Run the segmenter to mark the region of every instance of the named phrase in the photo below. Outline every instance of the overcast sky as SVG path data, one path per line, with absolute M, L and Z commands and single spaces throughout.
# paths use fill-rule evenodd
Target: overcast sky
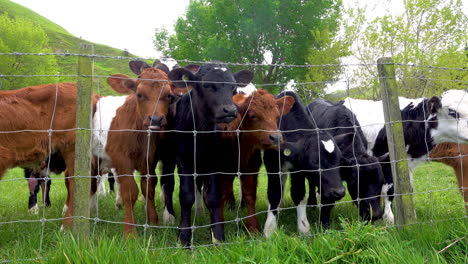
M 73 35 L 96 43 L 103 44 L 116 48 L 123 49 L 127 49 L 132 53 L 138 56 L 147 57 L 155 57 L 159 56 L 155 50 L 152 42 L 156 27 L 160 28 L 163 27 L 172 30 L 177 18 L 181 16 L 185 13 L 189 0 L 169 0 L 165 1 L 145 0 L 81 0 L 77 1 L 59 0 L 13 0 L 13 1 L 26 7 L 47 18 L 62 27 Z

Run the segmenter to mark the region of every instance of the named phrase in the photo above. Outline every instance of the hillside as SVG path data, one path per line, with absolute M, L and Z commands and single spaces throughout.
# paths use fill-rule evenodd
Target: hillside
M 6 13 L 13 18 L 24 18 L 29 20 L 40 26 L 45 31 L 49 38 L 49 47 L 56 53 L 79 53 L 79 44 L 84 43 L 93 44 L 94 48 L 94 54 L 109 56 L 116 56 L 137 57 L 122 50 L 99 44 L 90 42 L 72 35 L 60 26 L 31 10 L 23 6 L 8 0 L 0 0 L 0 14 Z M 133 77 L 135 75 L 128 69 L 128 60 L 95 58 L 94 71 L 95 75 L 106 76 L 116 73 L 123 73 Z M 60 74 L 65 75 L 76 75 L 78 58 L 71 56 L 57 56 L 57 60 L 60 68 Z M 108 86 L 105 78 L 99 78 L 99 86 L 103 95 L 111 94 L 112 90 Z M 60 81 L 76 81 L 71 77 L 66 78 L 61 78 Z

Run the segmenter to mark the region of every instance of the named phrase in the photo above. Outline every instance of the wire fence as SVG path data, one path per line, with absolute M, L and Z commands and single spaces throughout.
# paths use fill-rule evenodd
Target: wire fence
M 287 93 L 283 93 L 289 83 L 261 84 L 255 85 L 258 89 L 263 88 L 278 87 L 283 95 L 276 98 L 276 102 L 282 101 L 282 106 L 276 111 L 280 120 L 272 125 L 276 128 L 247 126 L 252 123 L 265 124 L 264 120 L 256 120 L 262 113 L 251 111 L 259 111 L 254 101 L 262 99 L 260 93 L 254 92 L 243 96 L 250 101 L 238 103 L 237 123 L 224 129 L 219 127 L 199 130 L 193 104 L 198 103 L 195 92 L 189 92 L 180 99 L 189 101 L 190 115 L 187 119 L 191 124 L 184 126 L 192 129 L 178 130 L 170 125 L 164 130 L 157 130 L 151 129 L 153 118 L 162 108 L 169 115 L 171 103 L 167 103 L 164 86 L 169 84 L 168 78 L 147 78 L 143 75 L 131 77 L 127 76 L 113 76 L 121 83 L 134 81 L 138 84 L 146 82 L 154 82 L 154 90 L 152 95 L 137 95 L 149 90 L 138 90 L 140 86 L 135 87 L 136 93 L 129 95 L 121 95 L 118 103 L 109 99 L 106 106 L 103 97 L 94 102 L 96 109 L 93 119 L 94 125 L 91 129 L 77 127 L 65 120 L 75 120 L 75 107 L 70 107 L 69 103 L 77 98 L 70 95 L 66 90 L 76 91 L 76 85 L 72 84 L 65 87 L 59 80 L 63 78 L 73 79 L 90 78 L 97 80 L 108 79 L 110 75 L 96 72 L 96 60 L 102 60 L 107 59 L 120 61 L 124 64 L 133 61 L 154 60 L 150 58 L 141 58 L 62 53 L 0 53 L 0 56 L 53 56 L 87 58 L 92 60 L 93 70 L 92 75 L 80 74 L 61 74 L 44 75 L 0 74 L 0 80 L 7 78 L 21 78 L 52 77 L 56 78 L 56 82 L 42 89 L 47 92 L 37 94 L 32 103 L 17 98 L 33 93 L 36 88 L 28 90 L 23 89 L 23 95 L 12 92 L 0 92 L 0 107 L 6 109 L 2 115 L 3 122 L 0 122 L 0 148 L 5 154 L 0 169 L 3 174 L 5 170 L 15 167 L 31 167 L 40 174 L 39 178 L 29 178 L 30 185 L 37 184 L 29 191 L 37 193 L 40 183 L 45 193 L 49 188 L 47 183 L 51 181 L 64 180 L 69 188 L 71 180 L 82 179 L 99 180 L 101 185 L 105 179 L 102 175 L 112 173 L 114 178 L 119 184 L 114 192 L 122 193 L 122 198 L 117 195 L 117 202 L 122 203 L 119 199 L 123 199 L 123 211 L 127 211 L 127 215 L 123 216 L 123 212 L 114 208 L 112 199 L 113 195 L 103 195 L 91 196 L 91 216 L 75 215 L 69 205 L 73 205 L 73 199 L 68 191 L 67 200 L 72 199 L 63 210 L 64 215 L 59 215 L 59 209 L 47 209 L 45 199 L 32 212 L 41 212 L 36 216 L 29 216 L 24 214 L 26 202 L 20 199 L 14 202 L 15 206 L 9 206 L 12 200 L 8 191 L 13 188 L 18 193 L 27 193 L 27 190 L 19 190 L 18 181 L 25 181 L 21 173 L 11 174 L 0 179 L 0 186 L 3 190 L 0 194 L 0 206 L 5 215 L 0 215 L 0 226 L 1 232 L 8 233 L 10 229 L 14 231 L 16 226 L 23 224 L 36 223 L 40 224 L 40 241 L 38 251 L 42 253 L 47 234 L 61 222 L 68 228 L 72 220 L 85 219 L 91 223 L 91 236 L 96 236 L 106 231 L 116 235 L 121 235 L 121 227 L 125 226 L 124 231 L 128 233 L 135 232 L 134 228 L 138 228 L 138 233 L 146 238 L 151 236 L 160 238 L 160 243 L 154 243 L 153 247 L 147 250 L 167 250 L 181 248 L 191 248 L 204 247 L 216 245 L 228 245 L 241 242 L 229 241 L 234 237 L 245 235 L 250 231 L 263 233 L 268 236 L 279 226 L 286 225 L 288 230 L 301 236 L 311 236 L 317 233 L 312 226 L 318 222 L 329 225 L 323 222 L 324 215 L 329 213 L 327 208 L 335 206 L 331 219 L 331 228 L 337 228 L 338 217 L 348 217 L 355 221 L 360 221 L 363 217 L 369 220 L 374 216 L 371 205 L 369 214 L 364 214 L 358 209 L 376 199 L 384 205 L 378 218 L 386 217 L 387 212 L 391 214 L 392 204 L 388 205 L 391 197 L 413 197 L 421 195 L 429 195 L 428 201 L 432 204 L 438 203 L 435 195 L 439 193 L 461 192 L 464 196 L 465 202 L 456 194 L 460 205 L 456 212 L 451 214 L 444 214 L 431 207 L 430 212 L 414 221 L 402 224 L 391 221 L 384 225 L 381 220 L 376 219 L 375 224 L 388 227 L 395 227 L 466 219 L 467 215 L 463 208 L 468 201 L 467 194 L 466 172 L 468 165 L 468 145 L 464 145 L 468 139 L 468 95 L 466 90 L 467 81 L 433 78 L 416 78 L 419 80 L 449 82 L 456 82 L 466 89 L 452 97 L 449 93 L 444 94 L 446 98 L 441 94 L 431 94 L 428 90 L 422 93 L 429 99 L 433 96 L 442 96 L 442 107 L 436 111 L 431 110 L 432 104 L 422 108 L 418 116 L 401 120 L 383 121 L 383 105 L 379 104 L 380 108 L 368 108 L 376 105 L 369 106 L 364 105 L 365 101 L 359 101 L 346 100 L 341 104 L 353 111 L 356 117 L 351 126 L 345 125 L 336 125 L 326 128 L 320 128 L 317 124 L 321 123 L 322 116 L 315 116 L 307 106 L 308 102 L 303 105 L 296 99 L 294 104 L 299 106 L 312 121 L 312 128 L 299 123 L 299 127 L 288 126 L 288 118 L 282 118 L 294 111 L 285 108 Z M 361 183 L 369 179 L 361 179 L 361 170 L 373 166 L 382 166 L 381 171 L 387 165 L 406 163 L 410 164 L 410 174 L 414 173 L 412 165 L 432 160 L 447 163 L 455 169 L 459 184 L 433 188 L 440 184 L 431 176 L 433 168 L 429 168 L 427 173 L 429 182 L 420 187 L 408 192 L 381 193 L 381 189 L 385 184 L 389 189 L 394 183 L 387 178 L 378 180 L 379 190 L 378 194 L 368 195 L 361 190 L 362 186 L 376 184 L 372 181 Z M 365 152 L 373 154 L 372 145 L 377 141 L 377 133 L 389 125 L 405 124 L 412 124 L 415 128 L 419 122 L 422 126 L 418 132 L 426 139 L 423 146 L 419 145 L 418 156 L 411 156 L 401 159 L 373 160 L 364 164 L 359 163 L 361 153 L 355 146 L 359 129 L 363 129 L 366 139 L 370 145 L 365 145 Z M 92 145 L 96 150 L 94 154 L 96 170 L 101 175 L 75 175 L 71 174 L 69 165 L 67 173 L 50 176 L 54 169 L 52 154 L 56 151 L 60 151 L 67 165 L 74 161 L 74 151 L 66 152 L 75 148 L 68 145 L 75 145 L 74 131 L 88 131 L 94 135 Z M 224 177 L 231 177 L 234 182 L 233 193 L 235 197 L 235 204 L 229 209 L 225 208 L 225 218 L 215 222 L 210 221 L 210 210 L 218 206 L 211 205 L 209 210 L 200 209 L 203 197 L 199 193 L 205 193 L 205 200 L 209 203 L 208 195 L 215 195 L 216 199 L 220 199 L 221 194 L 209 189 L 209 180 L 211 176 Z M 156 172 L 156 162 L 165 159 L 162 152 L 159 157 L 153 155 L 164 140 L 174 135 L 177 141 L 167 141 L 172 144 L 164 150 L 171 152 L 178 151 L 177 140 L 193 137 L 192 153 L 177 156 L 178 170 Z M 355 178 L 357 186 L 355 199 L 348 197 L 338 197 L 334 200 L 327 199 L 324 194 L 329 192 L 327 184 L 331 184 L 326 175 L 339 172 L 343 174 L 346 169 L 355 169 Z M 327 134 L 324 136 L 320 133 L 331 133 L 337 129 L 350 129 L 354 131 L 352 141 L 347 144 L 351 146 L 351 156 L 357 162 L 348 164 L 344 164 L 336 160 L 340 156 L 329 157 L 338 146 L 335 139 Z M 141 144 L 127 151 L 138 151 L 138 155 L 124 156 L 127 160 L 109 161 L 109 154 L 113 145 L 124 145 L 122 141 L 115 141 L 117 134 L 139 138 Z M 243 66 L 253 70 L 255 67 L 274 66 L 289 68 L 338 67 L 344 68 L 365 67 L 377 67 L 378 63 L 363 64 L 297 65 L 287 65 L 244 63 L 224 63 L 228 66 Z M 245 170 L 252 169 L 244 164 L 252 158 L 252 153 L 241 152 L 245 149 L 255 152 L 262 151 L 262 155 L 257 158 L 275 157 L 280 161 L 272 164 L 278 168 L 274 171 L 268 168 L 257 170 Z M 179 198 L 184 199 L 183 195 L 194 195 L 194 210 L 189 225 L 179 225 L 181 207 Z M 155 198 L 153 182 L 154 177 L 159 177 L 159 183 L 171 185 L 171 179 L 175 178 L 175 186 L 174 195 L 167 192 L 163 201 L 152 203 Z M 206 167 L 207 159 L 211 159 L 215 162 L 220 162 L 218 158 L 212 156 L 221 153 L 221 157 L 234 157 L 232 170 L 218 170 Z M 305 148 L 295 149 L 292 145 L 287 145 L 288 139 L 293 137 L 297 138 L 293 143 L 301 142 L 300 146 L 303 147 L 308 144 L 316 144 L 313 159 L 306 160 L 292 159 L 289 155 L 309 155 Z M 143 99 L 136 99 L 142 96 L 154 99 L 149 107 L 151 113 L 148 120 L 139 119 L 135 117 Z M 298 82 L 288 89 L 302 95 L 312 84 L 326 85 L 336 83 L 336 81 Z M 427 69 L 466 72 L 466 68 L 452 68 L 396 63 L 382 63 L 388 65 L 400 67 L 414 67 Z M 284 142 L 280 142 L 277 137 L 267 144 L 256 142 L 247 143 L 243 140 L 245 135 L 259 138 L 265 135 L 278 135 L 274 133 L 281 133 Z M 250 190 L 248 188 L 257 190 L 256 210 L 247 212 L 243 207 L 242 202 L 251 203 L 251 197 L 244 197 L 243 190 Z M 54 185 L 51 197 L 61 197 L 53 201 L 54 205 L 61 204 L 66 192 L 64 188 Z M 141 177 L 140 193 L 144 196 L 143 205 L 137 201 L 133 190 L 138 187 L 132 181 Z M 178 242 L 178 232 L 183 232 L 190 229 L 191 235 L 186 244 L 175 246 Z M 438 156 L 430 156 L 435 143 L 450 142 L 454 145 L 439 149 Z M 117 171 L 129 159 L 136 159 L 131 162 L 140 164 L 128 172 Z M 186 92 L 200 83 L 207 83 L 206 79 L 198 81 L 181 79 L 186 87 Z M 181 159 L 191 156 L 193 167 L 191 171 L 180 167 Z M 196 153 L 204 150 L 202 146 L 196 145 L 210 142 L 215 150 L 210 156 L 205 153 Z M 221 222 L 227 236 L 226 241 L 222 241 L 213 231 L 220 226 Z M 92 89 L 100 95 L 102 90 L 109 90 L 99 81 L 94 81 Z M 251 226 L 252 217 L 257 217 L 265 223 L 261 229 Z M 346 84 L 345 94 L 350 95 L 352 79 L 346 78 L 338 81 Z M 208 81 L 214 85 L 238 85 L 237 81 Z M 247 177 L 252 174 L 258 174 L 258 189 L 256 179 L 252 182 L 243 182 L 242 177 Z M 179 63 L 204 65 L 208 62 L 177 59 Z M 157 222 L 152 210 L 155 206 L 158 212 L 163 211 L 163 221 Z M 268 196 L 266 190 L 270 180 L 279 182 L 280 189 L 268 189 Z M 179 185 L 179 181 L 191 186 L 180 190 L 187 192 L 188 188 L 194 188 L 189 193 L 179 194 Z M 123 105 L 133 104 L 133 112 L 124 113 L 119 107 Z M 390 80 L 395 80 L 395 76 L 383 76 L 376 74 L 375 78 L 381 81 Z M 411 140 L 417 140 L 412 138 L 406 138 L 406 152 L 410 152 L 413 147 Z M 314 208 L 312 221 L 308 222 L 307 215 L 305 208 Z M 412 110 L 418 108 L 419 103 L 428 101 L 413 100 L 413 105 L 406 109 Z M 1 263 L 37 260 L 40 259 L 18 259 L 1 261 Z M 303 134 L 314 137 L 311 143 L 299 137 Z M 173 198 L 175 212 L 170 212 L 168 200 Z M 318 177 L 318 182 L 305 187 L 305 178 L 312 182 L 317 180 L 313 177 Z M 258 242 L 265 239 L 248 239 L 242 243 Z M 307 201 L 308 195 L 315 197 L 316 204 Z M 229 181 L 220 185 L 220 189 L 229 188 Z M 119 122 L 125 123 L 124 127 L 118 127 L 116 116 L 120 117 Z M 297 202 L 296 191 L 304 195 Z M 231 148 L 223 150 L 216 150 L 217 146 L 221 148 L 227 145 Z M 287 184 L 285 178 L 290 173 L 291 182 Z M 97 191 L 97 183 L 93 183 L 92 192 Z M 143 123 L 135 124 L 144 121 L 149 122 L 142 130 Z M 274 199 L 269 195 L 279 190 Z M 346 184 L 347 194 L 352 181 Z M 290 223 L 297 218 L 297 227 Z M 241 110 L 240 103 L 245 103 L 246 108 Z M 278 207 L 274 206 L 275 199 L 279 199 Z M 177 115 L 180 109 L 176 108 L 173 118 Z M 290 196 L 285 185 L 292 189 Z M 22 215 L 22 218 L 15 219 L 15 214 Z M 24 115 L 32 115 L 24 120 L 30 121 L 23 121 Z M 112 133 L 114 137 L 111 141 L 107 141 Z M 333 186 L 342 184 L 340 179 L 340 183 L 333 182 Z M 175 101 L 175 96 L 171 95 L 171 102 Z M 387 145 L 387 149 L 393 149 L 393 145 Z M 76 157 L 87 153 L 76 153 Z M 213 164 L 213 168 L 219 168 L 218 164 Z M 24 108 L 35 109 L 28 112 Z M 224 156 L 223 152 L 233 152 Z M 378 120 L 369 120 L 376 116 Z M 133 211 L 132 215 L 128 215 L 128 211 Z M 310 96 L 302 99 L 311 100 Z M 407 105 L 400 105 L 401 110 Z M 162 186 L 157 192 L 162 193 Z M 415 208 L 420 205 L 415 201 Z M 212 230 L 210 236 L 207 228 Z M 334 117 L 340 120 L 340 115 Z M 200 183 L 205 183 L 202 189 Z M 158 230 L 165 230 L 160 234 Z M 250 186 L 241 186 L 246 183 Z M 87 203 L 87 200 L 78 203 Z M 296 209 L 297 216 L 293 215 Z M 2 89 L 12 87 L 0 87 Z M 50 114 L 43 111 L 51 111 Z M 334 104 L 330 102 L 325 104 Z M 301 166 L 305 164 L 310 166 Z

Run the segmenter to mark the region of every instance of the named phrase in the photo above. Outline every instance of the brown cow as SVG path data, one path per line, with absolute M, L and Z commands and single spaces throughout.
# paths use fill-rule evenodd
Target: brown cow
M 233 183 L 235 176 L 231 174 L 239 171 L 241 174 L 241 178 L 242 199 L 245 203 L 247 208 L 247 215 L 252 217 L 246 218 L 246 225 L 249 231 L 257 234 L 260 230 L 259 223 L 255 215 L 256 193 L 258 172 L 262 163 L 261 156 L 261 151 L 266 149 L 277 148 L 282 141 L 282 136 L 278 129 L 278 120 L 282 114 L 287 114 L 294 104 L 294 98 L 289 96 L 283 98 L 277 99 L 266 90 L 260 89 L 247 96 L 240 94 L 235 95 L 233 98 L 234 103 L 238 106 L 239 112 L 237 118 L 227 125 L 223 125 L 222 130 L 233 131 L 240 130 L 239 136 L 239 142 L 236 132 L 223 132 L 223 137 L 228 143 L 229 149 L 234 155 L 232 158 L 233 164 L 229 175 L 223 175 L 222 179 L 221 190 L 222 195 L 221 204 L 222 219 L 224 220 L 224 205 L 232 193 L 233 189 Z
M 115 74 L 107 79 L 109 85 L 116 91 L 122 93 L 134 93 L 127 97 L 124 104 L 118 109 L 111 123 L 105 148 L 105 152 L 110 159 L 110 164 L 115 170 L 122 200 L 125 209 L 124 228 L 124 234 L 128 236 L 136 232 L 134 224 L 133 208 L 138 196 L 138 188 L 133 175 L 134 170 L 140 171 L 142 177 L 141 182 L 142 192 L 145 196 L 147 217 L 150 224 L 157 224 L 158 220 L 154 202 L 154 188 L 158 179 L 154 176 L 155 169 L 159 156 L 157 145 L 163 134 L 156 132 L 163 130 L 167 124 L 168 107 L 174 97 L 167 74 L 161 70 L 146 65 L 138 61 L 129 63 L 131 68 L 138 68 L 137 65 L 142 65 L 137 79 L 132 79 L 122 74 Z M 148 179 L 147 175 L 153 175 Z
M 466 212 L 468 215 L 468 145 L 459 144 L 453 143 L 442 143 L 437 145 L 436 145 L 430 153 L 430 158 L 434 161 L 440 162 L 452 167 L 455 171 L 460 189 L 464 198 Z
M 68 178 L 74 175 L 75 143 L 75 130 L 77 85 L 73 83 L 59 83 L 27 87 L 16 90 L 0 92 L 0 140 L 0 180 L 8 168 L 20 166 L 37 168 L 49 156 L 49 143 L 52 151 L 59 151 L 63 156 L 67 167 L 65 183 L 68 191 L 66 205 L 70 208 L 66 213 L 63 223 L 63 227 L 67 228 L 71 227 L 73 212 L 72 202 L 74 197 L 73 189 L 74 185 L 74 178 Z M 94 106 L 98 97 L 94 95 Z M 50 138 L 48 130 L 51 129 Z

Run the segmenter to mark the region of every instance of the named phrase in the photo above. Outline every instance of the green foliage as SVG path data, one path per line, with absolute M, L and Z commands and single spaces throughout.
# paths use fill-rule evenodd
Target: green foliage
M 350 22 L 355 24 L 355 28 L 362 27 L 355 44 L 357 48 L 356 56 L 362 63 L 375 63 L 379 57 L 388 56 L 393 57 L 396 63 L 455 68 L 461 69 L 467 67 L 467 39 L 468 17 L 462 12 L 462 0 L 404 0 L 404 13 L 397 15 L 386 15 L 378 17 L 371 21 L 367 22 L 364 16 L 364 10 L 360 9 L 352 10 Z M 468 80 L 468 71 L 424 67 L 400 66 L 397 70 L 397 76 L 401 95 L 409 97 L 418 97 L 428 94 L 439 94 L 446 89 L 464 89 Z M 378 97 L 379 85 L 376 76 L 376 67 L 362 67 L 356 73 L 356 79 L 361 81 L 361 87 L 372 88 L 374 97 Z
M 8 14 L 0 15 L 0 53 L 10 53 L 14 52 L 33 53 L 47 53 L 52 51 L 47 47 L 49 39 L 42 28 L 25 19 L 20 18 L 16 19 L 9 18 Z M 24 56 L 8 55 L 1 58 L 0 63 L 0 73 L 4 75 L 53 75 L 57 73 L 57 63 L 54 56 Z M 52 83 L 57 78 L 51 77 L 4 77 L 0 82 L 0 89 L 7 90 L 19 88 L 39 83 Z
M 343 54 L 337 50 L 339 45 L 331 42 L 339 26 L 338 20 L 340 16 L 341 0 L 306 1 L 294 0 L 261 0 L 257 1 L 243 0 L 234 1 L 230 0 L 202 0 L 191 1 L 184 17 L 179 18 L 175 26 L 175 34 L 171 35 L 165 30 L 157 30 L 154 43 L 157 49 L 161 50 L 166 56 L 170 56 L 180 60 L 185 59 L 197 61 L 208 61 L 217 60 L 221 61 L 251 64 L 290 64 L 297 65 L 334 62 L 336 58 Z M 254 83 L 259 84 L 284 84 L 293 79 L 297 81 L 330 79 L 335 76 L 336 71 L 322 70 L 319 74 L 324 76 L 315 77 L 317 70 L 300 67 L 271 66 L 250 66 L 255 73 Z M 324 53 L 333 58 L 325 58 Z M 273 86 L 268 86 L 275 93 Z M 323 84 L 319 90 L 324 88 Z

